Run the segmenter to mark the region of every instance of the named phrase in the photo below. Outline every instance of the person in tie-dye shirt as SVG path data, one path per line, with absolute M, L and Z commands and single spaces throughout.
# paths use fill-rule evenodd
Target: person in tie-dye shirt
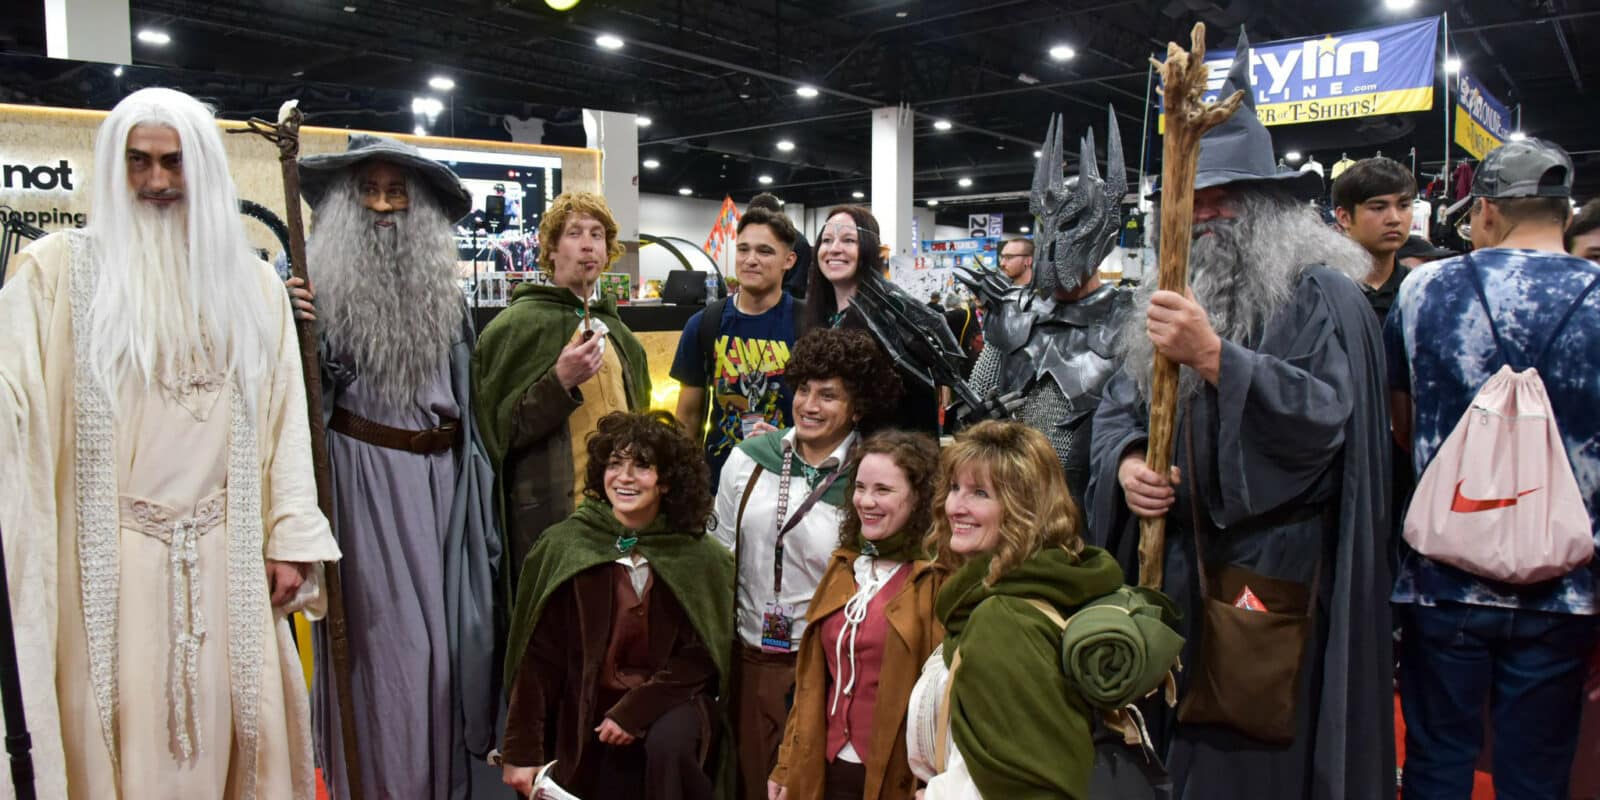
M 1476 251 L 1416 268 L 1405 282 L 1388 317 L 1385 332 L 1396 435 L 1410 450 L 1415 475 L 1421 476 L 1487 379 L 1508 360 L 1514 369 L 1538 368 L 1592 520 L 1600 499 L 1600 315 L 1600 266 L 1564 254 L 1563 229 L 1570 214 L 1572 160 L 1556 145 L 1531 139 L 1502 146 L 1484 160 L 1472 188 L 1469 234 Z M 1578 730 L 1587 659 L 1596 642 L 1595 565 L 1582 567 L 1560 578 L 1532 585 L 1500 584 L 1436 562 L 1404 547 L 1393 597 L 1403 631 L 1400 689 L 1407 730 L 1404 798 L 1457 798 L 1469 796 L 1484 731 L 1482 716 L 1487 703 L 1493 726 L 1495 786 L 1500 796 L 1564 798 Z M 1564 327 L 1559 322 L 1578 305 Z

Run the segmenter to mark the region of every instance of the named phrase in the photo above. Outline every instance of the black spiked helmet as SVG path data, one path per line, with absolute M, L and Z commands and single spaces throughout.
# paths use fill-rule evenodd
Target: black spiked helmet
M 1087 282 L 1115 244 L 1121 225 L 1120 203 L 1128 190 L 1120 135 L 1114 111 L 1109 111 L 1106 174 L 1099 171 L 1092 128 L 1080 139 L 1079 175 L 1066 179 L 1061 115 L 1053 114 L 1030 195 L 1030 211 L 1037 219 L 1035 266 L 1032 289 L 1047 297 L 1059 290 L 1071 293 Z

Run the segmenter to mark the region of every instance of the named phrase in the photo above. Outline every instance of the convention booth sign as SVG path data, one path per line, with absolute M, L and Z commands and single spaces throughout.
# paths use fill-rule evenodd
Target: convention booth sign
M 84 226 L 90 208 L 94 133 L 107 111 L 0 104 L 0 212 L 47 231 Z M 506 179 L 491 179 L 488 173 L 467 183 L 485 183 L 484 193 L 496 185 L 510 185 L 513 196 L 530 164 L 538 164 L 542 174 L 559 176 L 557 181 L 545 180 L 541 193 L 561 188 L 600 191 L 601 155 L 597 150 L 390 133 L 379 133 L 426 149 L 430 156 L 447 161 L 457 157 L 474 169 L 505 170 Z M 224 143 L 240 198 L 260 204 L 282 218 L 285 212 L 282 179 L 276 148 L 257 136 L 224 136 Z M 302 155 L 343 152 L 352 130 L 306 126 L 301 131 Z M 281 248 L 265 226 L 247 226 L 254 245 L 274 254 Z M 223 121 L 218 123 L 224 130 L 243 129 L 244 123 Z
M 1250 67 L 1255 88 L 1257 115 L 1265 126 L 1298 124 L 1432 110 L 1440 18 L 1434 17 L 1392 26 L 1278 41 L 1251 45 Z M 1206 63 L 1211 68 L 1206 101 L 1217 100 L 1234 56 L 1234 50 L 1208 51 Z M 1157 128 L 1164 134 L 1164 104 Z
M 1474 77 L 1463 71 L 1459 76 L 1454 120 L 1455 134 L 1454 141 L 1475 158 L 1481 160 L 1490 152 L 1505 142 L 1511 134 L 1513 117 L 1509 109 L 1485 89 Z

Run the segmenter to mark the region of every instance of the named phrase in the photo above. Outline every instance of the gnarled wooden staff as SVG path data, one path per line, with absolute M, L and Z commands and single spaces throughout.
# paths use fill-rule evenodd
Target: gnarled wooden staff
M 299 129 L 304 117 L 295 100 L 282 104 L 276 124 L 255 118 L 248 121 L 248 129 L 228 131 L 232 133 L 255 133 L 278 147 L 285 195 L 285 218 L 289 233 L 289 260 L 292 275 L 309 284 L 306 257 L 306 241 L 301 207 L 298 163 Z M 338 564 L 330 564 L 325 571 L 325 587 L 328 598 L 327 624 L 336 689 L 347 786 L 351 800 L 361 800 L 364 796 L 356 745 L 347 624 Z M 314 321 L 296 320 L 296 332 L 300 349 L 319 509 L 332 524 L 333 501 L 330 465 L 323 414 L 319 353 L 320 345 Z
M 1201 138 L 1205 132 L 1227 120 L 1243 104 L 1243 90 L 1219 102 L 1207 103 L 1202 99 L 1210 69 L 1205 65 L 1205 24 L 1197 22 L 1191 33 L 1191 51 L 1186 52 L 1176 43 L 1169 43 L 1166 62 L 1150 59 L 1160 75 L 1165 106 L 1159 252 L 1158 289 L 1184 294 L 1187 288 L 1187 269 L 1191 243 L 1194 189 Z M 1160 475 L 1168 475 L 1172 460 L 1179 372 L 1176 363 L 1156 352 L 1151 383 L 1146 467 Z M 1165 517 L 1140 519 L 1140 586 L 1161 589 L 1164 564 Z

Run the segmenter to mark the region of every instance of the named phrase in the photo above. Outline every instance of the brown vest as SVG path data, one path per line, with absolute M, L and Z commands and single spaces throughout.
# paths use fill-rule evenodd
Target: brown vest
M 645 683 L 656 671 L 650 655 L 648 599 L 654 580 L 653 570 L 647 579 L 643 591 L 636 595 L 627 568 L 620 564 L 612 564 L 613 615 L 610 636 L 600 674 L 601 688 L 617 691 L 627 691 Z

